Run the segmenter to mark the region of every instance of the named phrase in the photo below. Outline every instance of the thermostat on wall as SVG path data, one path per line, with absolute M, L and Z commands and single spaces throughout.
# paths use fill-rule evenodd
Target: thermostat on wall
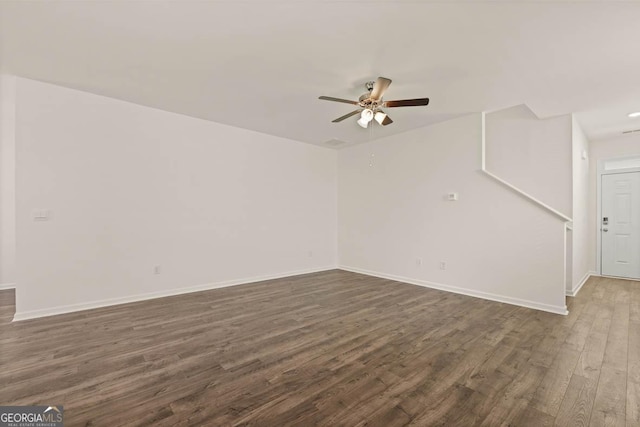
M 448 193 L 447 198 L 447 200 L 452 201 L 457 201 L 458 199 L 458 193 Z

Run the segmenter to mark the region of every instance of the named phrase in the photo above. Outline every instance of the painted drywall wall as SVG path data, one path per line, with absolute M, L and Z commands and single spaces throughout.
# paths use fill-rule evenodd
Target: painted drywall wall
M 557 312 L 565 311 L 565 239 L 564 221 L 480 172 L 481 115 L 470 115 L 465 117 L 340 150 L 338 157 L 338 222 L 339 264 L 343 268 L 420 284 Z M 449 192 L 458 193 L 459 201 L 447 201 Z M 444 270 L 439 267 L 441 262 L 447 263 Z
M 572 217 L 572 172 L 570 166 L 572 162 L 572 119 L 570 114 L 541 120 L 525 105 L 521 105 L 486 114 L 486 166 L 487 170 L 568 217 Z
M 15 286 L 16 262 L 15 207 L 15 104 L 16 80 L 14 76 L 0 75 L 0 288 L 11 287 Z
M 597 161 L 607 159 L 636 156 L 640 155 L 640 133 L 631 133 L 633 134 L 623 135 L 613 138 L 590 141 L 589 145 L 590 163 L 595 167 L 591 168 L 592 177 L 595 177 L 596 171 Z
M 593 263 L 595 272 L 600 270 L 597 264 L 597 234 L 599 231 L 599 226 L 597 218 L 597 165 L 601 160 L 625 157 L 640 156 L 640 136 L 638 133 L 626 135 L 607 139 L 590 141 L 589 146 L 589 154 L 591 166 L 589 172 L 589 246 L 591 262 Z
M 590 210 L 589 175 L 590 165 L 589 154 L 589 143 L 578 122 L 573 117 L 572 122 L 572 140 L 573 152 L 572 156 L 573 192 L 572 255 L 572 280 L 571 287 L 567 289 L 571 294 L 578 288 L 595 268 L 595 263 L 590 250 L 589 233 L 589 214 Z
M 16 132 L 17 136 L 17 219 L 18 283 L 16 320 L 134 299 L 138 296 L 160 296 L 196 288 L 330 268 L 336 265 L 336 151 L 158 110 L 53 85 L 19 78 L 17 82 Z M 50 219 L 33 221 L 33 210 L 48 211 Z

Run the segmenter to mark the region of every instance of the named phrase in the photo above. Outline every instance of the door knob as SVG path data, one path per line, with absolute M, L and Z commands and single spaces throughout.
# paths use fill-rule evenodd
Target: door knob
M 608 229 L 607 228 L 603 228 L 602 231 L 604 232 L 608 232 Z

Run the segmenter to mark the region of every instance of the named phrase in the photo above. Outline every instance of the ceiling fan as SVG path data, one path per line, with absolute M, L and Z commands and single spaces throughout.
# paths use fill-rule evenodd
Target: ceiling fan
M 425 106 L 429 104 L 429 98 L 423 98 L 403 100 L 384 101 L 382 97 L 392 82 L 389 78 L 379 77 L 375 82 L 371 81 L 364 84 L 368 92 L 359 97 L 359 101 L 355 101 L 332 97 L 324 96 L 320 96 L 319 99 L 350 104 L 359 106 L 359 108 L 332 121 L 336 123 L 358 114 L 362 115 L 357 122 L 362 128 L 367 128 L 370 122 L 375 119 L 379 124 L 385 126 L 391 124 L 393 121 L 381 108 L 389 108 L 413 106 Z

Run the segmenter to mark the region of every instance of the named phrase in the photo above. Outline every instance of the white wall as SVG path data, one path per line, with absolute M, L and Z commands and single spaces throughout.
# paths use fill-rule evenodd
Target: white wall
M 572 236 L 573 240 L 572 251 L 573 262 L 571 287 L 566 290 L 573 292 L 582 284 L 589 273 L 595 271 L 595 260 L 590 250 L 589 233 L 589 217 L 591 206 L 589 188 L 589 172 L 590 168 L 589 151 L 589 143 L 578 122 L 573 117 L 572 124 L 572 133 L 573 155 L 572 167 L 573 179 L 573 229 Z M 583 152 L 587 158 L 583 158 Z
M 570 166 L 572 162 L 572 119 L 570 115 L 561 116 L 540 120 L 525 104 L 486 114 L 486 138 L 487 144 L 486 169 L 523 191 L 567 216 L 572 218 L 572 171 Z
M 330 150 L 25 79 L 18 78 L 15 128 L 17 151 L 16 189 L 18 280 L 16 320 L 217 285 L 335 267 L 340 252 L 340 265 L 344 268 L 556 312 L 564 312 L 564 221 L 479 172 L 481 129 L 479 115 L 473 115 L 338 151 Z M 33 221 L 34 209 L 48 209 L 52 217 L 47 221 Z M 461 200 L 449 203 L 444 196 L 451 191 L 458 192 Z M 161 275 L 152 274 L 155 265 L 161 265 Z M 446 271 L 439 268 L 440 261 L 446 262 Z M 530 137 L 520 140 L 532 146 Z M 553 206 L 567 213 L 566 206 Z
M 336 263 L 336 151 L 127 103 L 113 99 L 20 78 L 17 83 L 17 234 L 18 268 L 17 319 L 67 311 L 147 296 L 171 294 L 193 286 L 226 283 L 334 267 Z M 33 209 L 49 209 L 50 221 L 34 221 L 31 216 Z M 154 275 L 154 265 L 161 265 L 161 274 Z
M 16 80 L 14 76 L 0 75 L 0 287 L 15 286 L 16 251 L 15 220 L 15 99 Z
M 640 155 L 640 134 L 636 133 L 607 139 L 590 141 L 589 146 L 589 154 L 591 167 L 589 174 L 589 247 L 591 263 L 594 265 L 594 270 L 599 270 L 596 264 L 597 254 L 597 231 L 599 228 L 597 217 L 597 166 L 599 161 L 606 159 L 635 156 Z
M 481 115 L 472 115 L 461 118 L 340 150 L 338 166 L 339 254 L 341 267 L 362 272 L 558 312 L 565 312 L 564 221 L 480 172 Z M 445 201 L 448 192 L 458 192 L 459 202 Z M 439 268 L 439 261 L 446 261 L 446 271 Z M 571 149 L 569 133 L 567 144 Z
M 591 141 L 589 147 L 590 149 L 591 161 L 595 166 L 595 162 L 604 159 L 636 156 L 640 154 L 640 133 L 631 133 L 633 134 L 623 135 L 608 139 Z M 592 171 L 595 178 L 595 167 Z

